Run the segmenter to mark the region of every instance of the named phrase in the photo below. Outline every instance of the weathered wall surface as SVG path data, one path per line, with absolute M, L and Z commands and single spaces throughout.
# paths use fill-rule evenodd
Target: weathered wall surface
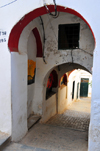
M 38 29 L 41 39 L 41 41 L 43 41 L 42 28 L 41 21 L 39 17 L 35 19 L 30 22 L 23 30 L 20 36 L 18 47 L 19 48 L 19 52 L 23 54 L 24 53 L 28 53 L 28 56 L 33 59 L 33 58 L 35 59 L 37 52 L 36 40 L 32 32 L 32 30 L 36 27 Z
M 57 65 L 62 64 L 68 62 L 78 63 L 83 66 L 87 65 L 86 66 L 89 71 L 92 66 L 92 58 L 94 47 L 94 40 L 91 32 L 87 24 L 81 19 L 73 15 L 68 13 L 64 13 L 60 12 L 58 18 L 53 19 L 53 18 L 48 15 L 43 15 L 42 17 L 44 22 L 45 32 L 46 39 L 45 42 L 45 55 L 47 63 L 50 64 L 50 63 L 52 59 L 52 64 L 56 64 Z M 67 50 L 58 50 L 58 34 L 59 30 L 58 28 L 59 24 L 71 24 L 74 23 L 80 23 L 80 32 L 79 49 Z M 88 62 L 88 65 L 85 64 Z M 72 52 L 72 56 L 71 54 Z
M 58 89 L 58 114 L 61 114 L 66 110 L 67 106 L 67 86 L 63 85 L 59 88 Z
M 11 135 L 11 55 L 7 46 L 7 42 L 9 34 L 6 26 L 1 24 L 0 25 L 0 80 L 1 78 L 0 87 L 0 131 L 7 133 Z M 2 21 L 1 11 L 0 13 L 0 18 Z
M 20 54 L 16 52 L 12 52 L 11 55 L 11 67 L 12 71 L 13 71 L 11 75 L 12 85 L 11 84 L 12 88 L 12 139 L 13 141 L 17 141 L 22 138 L 26 134 L 27 130 L 27 73 L 26 75 L 27 71 L 27 56 L 26 54 L 20 55 Z
M 35 38 L 32 32 L 31 32 L 29 36 L 27 44 L 27 48 L 28 60 L 34 60 L 32 61 L 36 62 L 36 55 L 37 51 L 36 42 Z M 27 117 L 29 117 L 32 112 L 32 103 L 34 95 L 35 83 L 32 84 L 27 86 L 27 92 L 28 90 L 27 95 L 28 95 L 27 100 Z
M 19 44 L 19 49 L 20 53 L 24 54 L 25 52 L 28 56 L 29 61 L 30 60 L 34 60 L 32 61 L 36 62 L 37 48 L 36 40 L 34 35 L 32 31 L 35 27 L 36 27 L 39 32 L 41 39 L 41 43 L 43 39 L 42 36 L 43 36 L 42 33 L 42 29 L 41 22 L 40 18 L 37 18 L 32 21 L 26 26 L 21 34 Z M 35 93 L 37 97 L 37 94 L 35 90 L 36 86 L 37 86 L 37 82 L 34 83 L 32 84 L 27 86 L 27 96 L 28 94 L 27 103 L 28 103 L 27 110 L 27 116 L 29 117 L 33 110 L 32 105 L 34 106 L 34 102 L 33 104 L 35 97 L 34 99 L 35 95 L 34 97 Z M 36 66 L 36 71 L 35 80 L 36 82 L 37 73 L 37 64 Z
M 43 111 L 39 111 L 42 105 L 43 100 L 40 101 L 39 97 L 43 98 L 43 94 L 41 97 L 41 93 L 43 90 L 43 85 L 47 85 L 46 84 L 42 84 L 40 81 L 43 81 L 46 74 L 55 66 L 60 65 L 66 63 L 76 63 L 83 66 L 84 67 L 89 71 L 91 72 L 91 70 L 93 58 L 94 42 L 94 40 L 91 32 L 87 24 L 82 21 L 82 20 L 75 16 L 67 13 L 60 13 L 58 18 L 54 19 L 52 18 L 48 15 L 43 15 L 42 17 L 44 25 L 45 33 L 45 39 L 46 37 L 45 44 L 45 54 L 46 65 L 43 61 L 42 58 L 37 58 L 37 69 L 36 78 L 37 80 L 35 89 L 37 89 L 34 91 L 38 91 L 34 94 L 36 94 L 34 98 L 35 102 L 34 103 L 35 107 L 34 108 L 35 113 L 37 113 L 41 114 L 42 112 Z M 58 26 L 59 24 L 63 24 L 67 23 L 80 23 L 80 49 L 68 50 L 58 50 Z M 66 72 L 65 70 L 69 71 L 70 70 L 66 68 L 70 68 L 71 71 L 70 64 L 63 70 L 65 71 L 63 74 Z M 40 94 L 38 99 L 37 94 Z M 60 67 L 61 71 L 62 70 L 61 68 L 63 67 Z M 38 107 L 38 108 L 36 107 L 37 105 Z M 62 77 L 62 72 L 61 75 Z M 39 80 L 39 83 L 38 81 Z
M 91 70 L 93 58 L 92 56 L 94 47 L 94 40 L 91 32 L 89 28 L 86 23 L 85 24 L 82 20 L 75 16 L 67 13 L 60 13 L 58 18 L 54 19 L 52 18 L 48 15 L 43 15 L 42 17 L 44 25 L 45 31 L 45 38 L 46 36 L 45 45 L 45 59 L 47 64 L 44 63 L 42 59 L 37 58 L 37 75 L 36 79 L 39 79 L 39 81 L 43 81 L 44 78 L 47 73 L 50 70 L 55 66 L 66 63 L 76 63 L 81 65 L 91 72 Z M 80 49 L 68 50 L 58 50 L 58 25 L 61 24 L 66 24 L 68 23 L 80 23 Z M 43 83 L 37 81 L 36 84 L 37 86 L 35 95 L 34 100 L 35 100 L 34 105 L 35 105 L 34 108 L 35 113 L 37 113 L 41 114 L 42 104 L 43 100 L 40 101 L 40 97 L 43 98 L 43 94 L 41 97 L 41 92 L 43 91 L 43 87 L 47 84 L 43 84 L 44 86 L 40 85 Z M 64 73 L 61 72 L 61 76 L 66 72 L 71 70 L 70 64 L 66 67 L 64 67 Z M 40 94 L 38 99 L 37 94 Z M 60 67 L 61 71 L 62 70 L 61 68 L 63 67 Z M 41 76 L 41 77 L 39 76 L 40 74 Z
M 100 70 L 98 70 L 97 65 L 100 64 L 100 50 L 99 52 L 96 48 L 94 55 L 94 64 L 93 69 L 92 84 L 92 93 L 91 108 L 91 119 L 90 123 L 89 136 L 89 149 L 87 150 L 92 151 L 99 151 L 100 149 L 100 121 L 99 123 L 100 119 L 100 83 L 99 85 L 100 81 L 99 74 L 100 74 Z
M 70 75 L 68 79 L 68 89 L 67 93 L 68 99 L 68 105 L 72 103 L 72 101 L 75 101 L 76 99 L 76 81 L 80 80 L 78 79 L 80 78 L 76 79 L 77 71 L 73 71 Z M 74 92 L 74 96 L 72 100 L 72 98 L 73 84 L 74 80 L 75 81 Z
M 2 0 L 0 4 L 0 19 L 2 20 L 0 24 L 0 29 L 6 30 L 7 34 L 6 42 L 5 42 L 2 47 L 0 42 L 0 47 L 2 51 L 0 51 L 1 55 L 0 60 L 0 68 L 1 74 L 0 72 L 1 85 L 0 102 L 1 110 L 0 115 L 1 115 L 5 118 L 0 117 L 0 122 L 3 123 L 3 130 L 0 126 L 1 130 L 6 132 L 9 131 L 10 133 L 11 127 L 11 101 L 10 103 L 11 97 L 11 68 L 10 64 L 11 64 L 10 56 L 8 52 L 8 49 L 7 44 L 10 32 L 13 27 L 24 15 L 33 10 L 39 7 L 43 6 L 43 1 L 41 0 L 34 1 L 24 0 L 24 2 L 21 0 L 19 1 L 17 0 L 13 3 L 9 4 L 12 0 L 6 0 L 4 1 Z M 88 21 L 92 28 L 94 32 L 96 39 L 96 47 L 94 55 L 95 56 L 94 60 L 93 75 L 93 85 L 92 100 L 91 117 L 90 132 L 89 147 L 89 151 L 99 151 L 100 147 L 100 140 L 99 135 L 100 131 L 100 123 L 99 125 L 100 118 L 100 114 L 99 116 L 100 110 L 100 95 L 99 91 L 100 89 L 100 85 L 98 85 L 99 81 L 99 77 L 100 73 L 99 74 L 100 54 L 99 50 L 100 46 L 100 32 L 99 28 L 100 26 L 100 22 L 98 18 L 100 18 L 99 9 L 100 3 L 99 1 L 93 2 L 95 1 L 91 1 L 83 0 L 85 1 L 75 0 L 69 0 L 71 1 L 66 0 L 66 1 L 62 0 L 58 0 L 57 3 L 59 5 L 63 5 L 66 7 L 72 8 L 78 12 Z M 62 51 L 63 54 L 61 58 L 60 58 L 58 53 L 58 58 L 53 62 L 50 63 L 49 66 L 44 64 L 42 59 L 37 59 L 39 62 L 37 67 L 39 68 L 40 65 L 44 67 L 45 65 L 45 68 L 43 75 L 41 69 L 37 71 L 37 73 L 42 75 L 41 80 L 38 75 L 37 78 L 39 78 L 39 81 L 43 80 L 45 76 L 49 69 L 50 69 L 55 65 L 55 66 L 61 63 L 65 63 L 66 57 L 64 56 L 68 55 L 68 56 L 67 60 L 69 63 L 72 58 L 70 56 L 70 52 L 66 53 Z M 79 63 L 83 64 L 82 62 L 84 61 L 84 67 L 85 65 L 90 71 L 90 67 L 89 63 L 85 64 L 87 61 L 81 56 L 79 52 L 77 53 L 76 51 L 77 56 L 80 60 Z M 41 104 L 42 99 L 40 102 L 39 102 L 39 98 L 42 96 L 44 85 L 43 87 L 43 82 L 40 82 L 40 86 L 38 83 L 37 88 L 38 91 L 39 89 L 40 95 L 39 97 L 38 95 L 37 101 Z M 45 0 L 47 4 L 51 4 L 54 2 L 51 0 Z M 49 55 L 51 56 L 48 59 L 49 63 L 53 56 L 54 55 Z M 84 51 L 83 55 L 85 59 L 86 54 L 84 54 L 85 52 Z M 89 56 L 88 59 L 92 60 L 92 57 Z M 23 104 L 27 102 L 22 100 Z M 5 103 L 7 106 L 7 113 L 6 110 Z M 21 99 L 20 101 L 17 107 L 18 107 L 21 102 Z M 38 113 L 41 113 L 40 109 Z M 76 59 L 77 63 L 79 61 Z M 75 57 L 73 60 L 74 60 L 75 63 Z M 22 75 L 24 74 L 21 71 Z M 55 53 L 51 52 L 51 54 Z M 27 85 L 25 85 L 26 87 L 27 89 Z M 7 5 L 8 2 L 9 5 Z M 93 10 L 96 9 L 96 11 Z M 6 74 L 3 73 L 6 72 Z M 21 7 L 21 12 L 20 10 Z M 6 67 L 7 64 L 7 69 Z M 5 122 L 8 121 L 7 123 Z M 4 126 L 7 125 L 9 126 Z
M 1 78 L 0 87 L 0 131 L 7 133 L 11 135 L 11 57 L 9 51 L 7 47 L 7 43 L 5 41 L 5 45 L 4 43 L 1 44 L 0 42 L 0 55 L 1 53 L 0 58 L 0 80 Z
M 53 95 L 49 98 L 46 100 L 45 101 L 44 108 L 42 121 L 43 123 L 49 120 L 50 118 L 56 114 L 56 94 Z

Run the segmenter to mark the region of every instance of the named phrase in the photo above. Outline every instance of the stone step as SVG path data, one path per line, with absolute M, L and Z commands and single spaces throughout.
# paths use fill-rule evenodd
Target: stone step
M 11 143 L 10 145 L 6 147 L 3 151 L 51 151 L 46 149 L 40 148 L 39 148 L 28 146 L 22 144 L 16 143 Z M 1 150 L 0 149 L 0 151 L 1 151 Z
M 30 119 L 29 117 L 28 120 L 28 129 L 29 129 L 40 120 L 41 116 L 37 115 L 31 115 Z
M 0 130 L 0 151 L 1 151 L 10 143 L 11 139 L 10 135 L 2 132 Z

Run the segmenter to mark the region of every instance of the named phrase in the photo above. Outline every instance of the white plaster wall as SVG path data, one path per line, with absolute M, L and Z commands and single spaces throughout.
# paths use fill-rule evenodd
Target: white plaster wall
M 11 88 L 12 86 L 12 141 L 17 141 L 21 139 L 26 134 L 27 130 L 27 56 L 26 54 L 22 55 L 16 52 L 12 52 L 11 55 L 11 70 L 13 71 L 11 75 L 11 79 L 12 83 Z
M 11 54 L 10 54 L 8 49 L 7 47 L 7 43 L 0 43 L 0 80 L 1 78 L 0 83 L 0 131 L 7 133 L 11 135 Z
M 89 81 L 93 80 L 92 79 L 92 75 L 88 72 L 83 70 L 77 69 L 79 70 L 75 70 L 70 74 L 69 78 L 68 82 L 69 80 L 68 85 L 68 100 L 69 104 L 72 103 L 72 91 L 73 81 L 75 81 L 74 96 L 74 97 L 73 101 L 77 100 L 77 85 L 79 82 L 79 86 L 78 95 L 79 97 L 78 98 L 80 99 L 80 88 L 81 78 L 89 78 Z M 91 93 L 92 89 L 90 85 L 88 87 L 88 97 L 91 97 Z
M 24 29 L 21 34 L 19 42 L 19 50 L 21 54 L 27 53 L 28 57 L 28 59 L 30 59 L 34 61 L 36 61 L 37 48 L 36 44 L 36 40 L 32 32 L 32 30 L 36 27 L 38 30 L 41 38 L 41 42 L 43 40 L 42 35 L 42 27 L 41 23 L 40 18 L 37 18 L 35 19 L 28 24 Z M 36 96 L 37 97 L 39 93 L 38 94 L 35 92 L 37 91 L 36 84 L 35 84 L 36 82 L 35 83 L 27 86 L 27 92 L 28 98 L 27 102 L 28 100 L 27 104 L 28 102 L 27 111 L 27 117 L 29 117 L 32 112 L 37 113 L 39 112 L 34 111 L 32 107 L 32 106 L 36 105 L 34 104 L 34 100 L 36 100 Z M 36 81 L 37 73 L 37 68 L 36 70 L 35 81 Z M 34 93 L 36 94 L 34 97 Z M 36 90 L 35 89 L 36 87 Z
M 97 65 L 99 65 L 100 63 L 100 53 L 96 48 L 94 55 L 94 64 L 93 69 L 92 84 L 92 93 L 91 108 L 91 113 L 89 133 L 89 140 L 88 144 L 89 146 L 88 151 L 99 151 L 100 149 L 100 83 L 99 85 L 100 81 L 100 77 L 99 79 L 100 71 L 99 69 L 98 71 Z
M 68 99 L 68 104 L 71 104 L 73 102 L 71 101 L 75 101 L 77 100 L 77 83 L 81 84 L 80 83 L 80 72 L 78 70 L 74 70 L 70 75 L 68 79 L 68 93 L 67 91 Z M 75 81 L 74 92 L 74 96 L 73 100 L 72 99 L 72 93 L 73 85 L 73 81 Z M 78 90 L 80 91 L 80 89 Z M 79 96 L 80 93 L 78 95 Z
M 66 110 L 67 106 L 67 86 L 63 85 L 62 86 L 58 88 L 58 114 L 61 114 Z
M 39 84 L 41 83 L 38 83 L 38 79 L 40 78 L 41 72 L 38 76 L 37 74 L 38 74 L 37 70 L 38 72 L 37 68 L 41 68 L 37 66 L 36 56 L 37 52 L 37 49 L 36 40 L 32 32 L 32 30 L 36 27 L 38 30 L 41 38 L 41 42 L 43 40 L 42 29 L 42 27 L 41 22 L 39 17 L 35 19 L 28 24 L 24 29 L 21 34 L 19 42 L 19 50 L 21 54 L 27 53 L 28 55 L 28 59 L 30 59 L 34 61 L 36 61 L 36 68 L 35 83 L 32 84 L 27 86 L 27 93 L 28 97 L 27 104 L 28 102 L 27 111 L 27 116 L 28 118 L 33 111 L 36 114 L 40 114 L 39 110 L 41 110 L 41 103 L 37 102 L 39 103 L 36 103 L 38 99 L 38 102 L 42 96 L 42 90 L 38 89 L 38 87 L 43 87 Z M 36 108 L 37 104 L 38 104 L 38 109 Z M 42 81 L 42 76 L 41 79 Z M 37 83 L 36 81 L 37 79 Z
M 47 57 L 47 59 L 50 52 L 55 52 L 52 54 L 57 54 L 61 55 L 62 50 L 57 52 L 58 48 L 58 34 L 59 30 L 58 26 L 61 24 L 67 24 L 80 23 L 80 27 L 79 42 L 79 48 L 82 50 L 86 51 L 91 54 L 93 54 L 94 46 L 94 39 L 92 34 L 88 26 L 83 20 L 76 16 L 71 14 L 67 13 L 60 12 L 58 17 L 54 19 L 55 18 L 53 18 L 49 15 L 44 15 L 42 16 L 44 23 L 46 39 L 45 49 L 45 54 Z M 63 54 L 65 51 L 67 56 L 68 50 L 67 51 L 63 50 Z
M 27 118 L 32 114 L 34 113 L 32 107 L 34 96 L 35 87 L 35 83 L 32 84 L 27 86 Z
M 36 27 L 38 29 L 41 39 L 41 41 L 43 41 L 43 37 L 42 32 L 43 31 L 40 18 L 39 17 L 35 19 L 30 22 L 23 30 L 20 36 L 18 47 L 21 54 L 26 53 L 28 53 L 28 56 L 33 59 L 35 59 L 37 52 L 36 41 L 34 36 L 32 32 L 32 30 Z M 34 55 L 33 57 L 33 53 L 34 51 Z M 33 52 L 32 50 L 33 48 Z
M 27 44 L 27 48 L 28 60 L 31 60 L 36 61 L 36 55 L 37 51 L 36 42 L 35 38 L 32 32 L 31 32 L 29 36 Z M 32 111 L 32 106 L 34 95 L 35 83 L 32 84 L 27 86 L 27 117 L 29 117 L 32 113 L 33 109 Z
M 45 99 L 44 107 L 45 105 L 43 113 L 44 115 L 42 119 L 43 124 L 44 123 L 50 119 L 51 117 L 55 115 L 57 110 L 56 107 L 56 94 L 53 95 L 49 98 L 46 100 Z
M 91 97 L 92 95 L 92 80 L 92 76 L 89 77 L 89 81 L 90 84 L 91 83 L 90 85 L 89 83 L 89 86 L 88 93 L 88 97 Z
M 31 30 L 29 37 L 28 36 L 27 49 L 28 59 L 35 61 L 36 61 L 37 48 L 36 44 L 36 40 L 33 33 L 32 32 Z
M 1 84 L 0 95 L 0 131 L 11 134 L 12 133 L 11 126 L 11 55 L 8 48 L 8 40 L 11 30 L 16 23 L 27 13 L 36 8 L 43 5 L 43 2 L 39 0 L 34 3 L 34 1 L 30 1 L 30 2 L 27 0 L 23 2 L 24 1 L 16 1 L 12 3 L 12 0 L 4 0 L 6 1 L 1 0 L 0 5 L 0 19 L 1 21 L 0 26 L 0 30 L 6 31 L 7 33 L 6 38 L 6 42 L 2 43 L 0 43 L 0 77 L 1 81 L 0 86 Z M 21 12 L 20 10 L 21 7 Z M 1 35 L 0 38 L 1 40 Z M 18 137 L 18 134 L 17 135 Z
M 35 108 L 33 106 L 33 108 L 37 113 L 36 109 L 40 112 L 42 112 L 42 120 L 40 121 L 44 122 L 46 121 L 51 117 L 57 113 L 58 107 L 57 109 L 58 103 L 58 87 L 52 89 L 53 92 L 55 92 L 55 94 L 51 96 L 51 97 L 46 100 L 46 94 L 47 82 L 50 74 L 54 69 L 58 75 L 58 71 L 57 67 L 55 67 L 49 71 L 43 79 L 43 86 L 41 87 L 37 87 L 38 85 L 36 85 L 36 90 L 37 90 L 36 95 L 39 91 L 39 89 L 41 93 L 42 90 L 42 95 L 40 92 L 38 95 L 41 96 L 40 99 L 41 100 L 40 103 L 37 99 L 37 104 L 34 100 Z M 42 74 L 43 72 L 41 72 L 41 76 L 43 76 L 43 74 Z M 38 64 L 40 60 L 39 58 L 38 62 Z M 38 74 L 37 74 L 38 76 L 40 75 Z M 37 82 L 35 83 L 37 84 Z M 38 68 L 37 69 L 38 71 Z M 40 81 L 39 82 L 40 84 Z
M 67 94 L 68 98 L 67 96 L 68 105 L 72 103 L 72 93 L 73 85 L 73 81 L 75 81 L 75 74 L 73 74 L 71 73 L 68 79 L 68 89 Z M 74 88 L 74 96 L 75 94 L 75 86 Z M 77 73 L 74 71 L 73 71 L 73 72 Z M 76 86 L 76 81 L 75 84 Z M 73 100 L 74 100 L 74 99 L 73 98 Z
M 65 0 L 67 1 L 62 0 L 58 0 L 57 3 L 57 4 L 62 5 L 73 9 L 80 13 L 89 23 L 91 26 L 94 32 L 96 39 L 96 47 L 94 55 L 95 55 L 93 71 L 93 83 L 92 102 L 92 109 L 90 129 L 89 149 L 89 151 L 99 151 L 100 147 L 100 138 L 99 140 L 100 126 L 99 122 L 100 120 L 100 114 L 99 116 L 100 110 L 100 100 L 100 95 L 99 91 L 100 89 L 98 84 L 100 81 L 99 82 L 100 77 L 99 79 L 100 72 L 99 74 L 100 55 L 99 51 L 100 43 L 100 32 L 99 28 L 100 26 L 100 22 L 98 18 L 100 18 L 100 13 L 98 13 L 99 11 L 100 1 L 95 1 L 97 2 L 92 1 L 88 0 L 90 1 L 84 0 L 85 1 L 75 0 L 69 0 L 71 1 Z M 6 3 L 4 2 L 10 2 L 10 0 L 8 1 L 9 0 L 4 1 L 2 0 L 0 4 L 0 19 L 2 20 L 0 24 L 0 28 L 3 29 L 7 29 L 8 36 L 7 37 L 8 39 L 9 35 L 9 34 L 12 28 L 20 18 L 21 18 L 26 14 L 32 10 L 43 5 L 43 1 L 41 0 L 33 1 L 26 0 L 22 1 L 23 0 L 18 1 L 18 0 L 14 3 L 8 6 L 3 7 Z M 6 79 L 7 79 L 6 85 L 5 86 L 2 79 L 2 89 L 4 85 L 5 91 L 3 88 L 1 91 L 0 100 L 1 102 L 4 97 L 6 102 L 10 103 L 11 93 L 10 88 L 11 84 L 10 79 L 10 58 L 8 54 L 8 52 L 7 43 L 5 43 L 2 50 L 4 51 L 0 51 L 1 55 L 0 61 L 1 65 L 3 64 L 3 69 L 2 66 L 0 69 L 2 69 L 1 71 L 0 78 L 3 79 L 4 77 L 4 72 L 3 72 L 6 65 L 4 62 L 6 62 L 8 66 L 7 67 L 6 72 L 7 72 L 6 76 L 7 75 Z M 53 3 L 53 1 L 51 0 L 44 0 L 48 3 Z M 8 104 L 8 110 L 10 111 L 10 107 Z M 6 57 L 5 61 L 2 56 Z M 56 64 L 58 60 L 56 60 L 55 64 Z M 5 95 L 7 96 L 5 99 Z M 96 11 L 93 10 L 97 9 L 96 10 Z M 2 121 L 1 119 L 0 123 Z M 21 12 L 20 10 L 21 7 Z

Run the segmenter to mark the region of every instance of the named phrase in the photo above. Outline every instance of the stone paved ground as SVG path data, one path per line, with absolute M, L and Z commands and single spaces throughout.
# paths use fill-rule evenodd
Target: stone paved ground
M 3 151 L 49 151 L 51 150 L 47 150 L 45 149 L 39 148 L 28 146 L 18 143 L 11 143 L 10 145 L 6 147 Z
M 82 99 L 78 101 L 73 103 L 72 105 L 68 106 L 67 110 L 62 114 L 58 114 L 51 118 L 46 124 L 52 125 L 56 126 L 67 127 L 75 129 L 88 130 L 90 119 L 90 98 L 82 98 Z
M 30 129 L 27 135 L 18 143 L 13 143 L 8 146 L 4 151 L 87 151 L 88 147 L 87 134 L 87 130 L 86 132 L 89 123 L 90 109 L 90 100 L 88 99 L 81 99 L 83 100 L 74 103 L 70 106 L 69 106 L 67 111 L 63 114 L 61 115 L 57 115 L 50 119 L 47 123 L 48 124 L 42 124 L 38 123 Z M 79 129 L 86 129 L 84 130 L 77 130 Z
M 28 146 L 40 148 L 46 149 L 52 151 L 87 151 L 87 148 L 88 144 L 86 140 L 87 134 L 87 132 L 85 131 L 72 130 L 67 128 L 63 128 L 59 126 L 44 125 L 39 123 L 32 128 L 22 141 L 20 141 L 20 143 Z

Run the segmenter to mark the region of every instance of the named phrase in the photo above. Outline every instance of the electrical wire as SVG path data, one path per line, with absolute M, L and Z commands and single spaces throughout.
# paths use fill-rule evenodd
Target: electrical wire
M 50 15 L 54 18 L 57 18 L 59 16 L 59 12 L 57 12 L 57 6 L 55 0 L 53 0 L 55 7 L 54 6 L 55 10 L 55 14 L 51 13 L 45 2 L 44 1 L 44 5 L 46 9 L 49 14 Z
M 84 51 L 86 53 L 93 57 L 93 54 L 89 53 L 88 52 L 84 50 L 79 48 L 78 50 Z M 73 64 L 73 56 L 72 52 L 77 49 L 72 49 L 71 52 L 72 62 Z
M 90 55 L 92 56 L 94 55 L 80 48 L 78 49 L 81 50 Z
M 45 44 L 45 33 L 43 21 L 42 17 L 40 15 L 40 18 L 43 30 L 43 60 L 45 63 L 46 64 L 47 64 L 45 60 L 44 52 Z
M 53 26 L 50 20 L 50 16 L 48 14 L 48 19 L 52 30 L 54 35 L 57 42 L 58 44 L 58 38 L 57 40 L 56 34 L 54 30 Z

